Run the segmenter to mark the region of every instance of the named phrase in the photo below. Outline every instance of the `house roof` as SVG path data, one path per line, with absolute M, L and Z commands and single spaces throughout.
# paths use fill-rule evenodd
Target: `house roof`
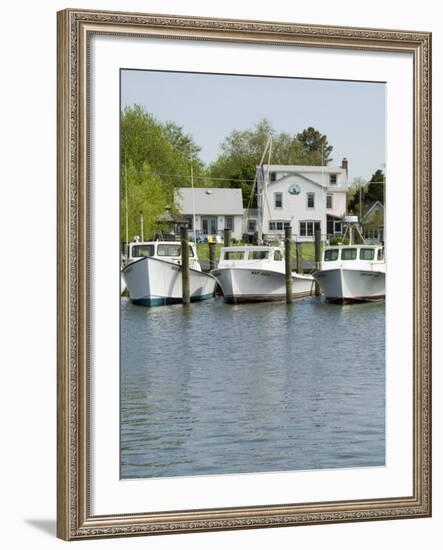
M 272 164 L 268 165 L 264 164 L 263 167 L 265 174 L 267 170 L 269 165 L 269 171 L 280 172 L 310 173 L 322 173 L 335 174 L 346 173 L 346 169 L 342 167 L 338 166 L 322 165 L 317 166 L 311 165 L 280 165 Z
M 318 186 L 324 189 L 329 188 L 333 191 L 346 190 L 347 186 L 347 172 L 345 168 L 337 166 L 289 165 L 283 165 L 269 164 L 271 165 L 256 166 L 257 174 L 261 173 L 263 178 L 268 172 L 276 174 L 277 178 L 269 183 L 272 187 L 285 180 L 296 177 Z M 345 176 L 345 178 L 340 180 L 339 185 L 330 185 L 330 175 Z
M 183 214 L 193 214 L 193 206 L 195 203 L 195 214 L 200 215 L 243 215 L 243 202 L 241 189 L 222 188 L 177 188 L 174 192 L 174 197 L 176 205 Z
M 302 173 L 299 173 L 294 171 L 284 175 L 280 178 L 273 182 L 271 183 L 276 184 L 277 184 L 287 179 L 292 178 L 296 176 L 312 184 L 316 185 L 325 189 L 330 185 L 328 184 L 322 183 L 318 181 L 316 181 L 308 177 Z
M 372 213 L 378 209 L 380 209 L 384 211 L 384 205 L 378 200 L 372 202 L 367 205 L 367 210 L 363 217 L 361 221 L 363 222 L 369 218 Z

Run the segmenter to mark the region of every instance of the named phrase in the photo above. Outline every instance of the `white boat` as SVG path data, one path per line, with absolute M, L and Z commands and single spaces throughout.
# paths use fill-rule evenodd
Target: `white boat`
M 232 246 L 221 249 L 219 265 L 211 272 L 217 280 L 222 290 L 225 302 L 231 303 L 256 302 L 269 301 L 278 301 L 286 299 L 286 285 L 285 264 L 283 252 L 280 247 L 266 246 Z M 293 297 L 297 299 L 309 296 L 314 293 L 314 278 L 310 275 L 303 275 L 293 272 Z
M 178 241 L 150 241 L 130 243 L 128 249 L 128 262 L 122 271 L 131 302 L 135 304 L 149 306 L 173 304 L 182 302 L 181 246 Z M 202 272 L 198 259 L 195 244 L 189 243 L 189 265 L 190 293 L 191 301 L 199 301 L 213 297 L 216 284 L 216 280 L 212 275 Z
M 122 253 L 121 257 L 120 272 L 120 294 L 122 295 L 125 293 L 126 289 L 126 284 L 123 273 L 123 269 L 125 266 L 127 262 L 126 258 Z
M 384 253 L 384 248 L 382 244 L 372 245 L 366 244 L 357 227 L 357 217 L 351 216 L 344 219 L 348 225 L 349 245 L 328 246 L 324 248 L 320 268 L 312 274 L 318 283 L 327 302 L 346 304 L 347 303 L 384 300 L 385 296 L 385 279 L 386 267 Z M 353 230 L 357 232 L 360 237 L 361 243 L 352 245 Z

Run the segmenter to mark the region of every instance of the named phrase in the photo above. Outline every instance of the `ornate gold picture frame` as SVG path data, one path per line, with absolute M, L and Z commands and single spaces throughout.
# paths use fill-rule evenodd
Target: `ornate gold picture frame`
M 431 34 L 424 32 L 319 26 L 288 23 L 210 19 L 199 17 L 118 13 L 69 9 L 58 13 L 58 331 L 58 536 L 66 540 L 137 535 L 146 535 L 391 519 L 426 517 L 431 515 L 431 174 Z M 412 212 L 413 242 L 409 243 L 412 251 L 413 295 L 404 297 L 412 307 L 413 330 L 409 336 L 412 352 L 412 443 L 411 494 L 378 498 L 298 502 L 296 494 L 290 501 L 277 504 L 189 509 L 158 509 L 148 512 L 142 509 L 132 513 L 94 514 L 92 506 L 91 478 L 94 474 L 90 454 L 90 441 L 94 436 L 91 418 L 91 358 L 94 342 L 90 332 L 95 319 L 91 312 L 91 220 L 94 215 L 90 197 L 91 174 L 90 158 L 91 138 L 90 91 L 94 68 L 91 62 L 91 40 L 97 35 L 142 40 L 146 38 L 155 40 L 174 39 L 222 44 L 247 44 L 255 47 L 268 46 L 352 51 L 356 53 L 407 54 L 411 56 L 413 67 L 413 105 Z

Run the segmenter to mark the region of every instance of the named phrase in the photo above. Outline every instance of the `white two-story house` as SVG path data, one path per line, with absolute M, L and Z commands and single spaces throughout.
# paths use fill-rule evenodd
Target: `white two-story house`
M 291 226 L 293 239 L 300 241 L 310 241 L 314 239 L 314 233 L 317 228 L 321 230 L 322 240 L 342 233 L 341 219 L 346 213 L 346 195 L 348 184 L 348 161 L 344 158 L 341 166 L 306 166 L 284 165 L 264 165 L 257 168 L 258 229 L 261 225 L 263 235 L 270 238 L 283 236 L 285 226 Z
M 187 220 L 190 231 L 195 232 L 196 237 L 212 235 L 216 235 L 223 236 L 224 229 L 230 229 L 232 238 L 240 240 L 242 236 L 243 202 L 241 189 L 221 188 L 177 188 L 174 192 L 174 201 L 181 213 Z M 192 226 L 195 220 L 195 227 Z

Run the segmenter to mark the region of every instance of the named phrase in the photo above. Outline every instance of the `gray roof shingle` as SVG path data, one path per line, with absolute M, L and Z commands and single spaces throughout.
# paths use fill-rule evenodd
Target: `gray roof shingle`
M 193 198 L 192 193 L 194 190 L 195 214 L 200 215 L 243 215 L 242 189 L 220 188 L 190 188 L 177 188 L 174 192 L 174 197 L 175 203 L 179 209 L 184 214 L 193 214 Z

